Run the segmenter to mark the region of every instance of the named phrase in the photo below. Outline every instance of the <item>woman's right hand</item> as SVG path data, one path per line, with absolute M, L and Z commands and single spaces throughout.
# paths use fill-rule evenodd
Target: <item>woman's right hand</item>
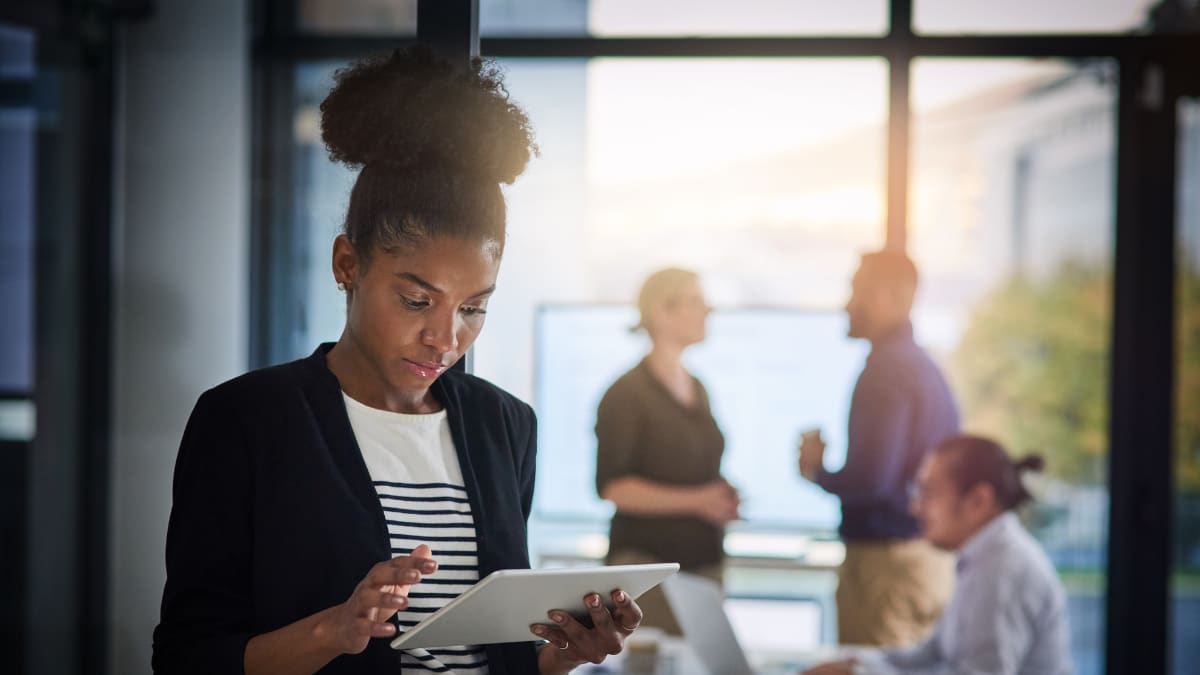
M 328 610 L 318 627 L 318 634 L 340 653 L 359 653 L 365 650 L 371 638 L 393 637 L 396 633 L 396 626 L 388 621 L 396 612 L 408 606 L 408 594 L 412 586 L 420 581 L 423 575 L 432 574 L 438 568 L 429 546 L 422 544 L 414 549 L 411 555 L 398 557 L 376 564 L 356 587 L 350 597 L 343 603 Z
M 717 479 L 696 488 L 695 497 L 695 505 L 697 516 L 715 525 L 724 527 L 727 523 L 739 519 L 740 499 L 737 490 L 724 479 Z

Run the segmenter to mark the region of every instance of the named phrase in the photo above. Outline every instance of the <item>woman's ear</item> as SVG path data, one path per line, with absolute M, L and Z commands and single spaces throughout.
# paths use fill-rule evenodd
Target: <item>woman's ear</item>
M 357 251 L 345 233 L 337 236 L 333 244 L 332 257 L 332 270 L 335 284 L 346 289 L 352 288 L 353 284 L 357 281 L 361 270 L 361 263 Z

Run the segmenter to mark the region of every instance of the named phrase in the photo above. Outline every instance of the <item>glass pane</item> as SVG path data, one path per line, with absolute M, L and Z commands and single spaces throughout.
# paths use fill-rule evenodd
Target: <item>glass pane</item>
M 0 78 L 25 79 L 33 79 L 36 73 L 35 54 L 35 37 L 32 30 L 4 24 L 0 24 Z
M 718 0 L 657 0 L 653 2 L 634 0 L 489 0 L 480 4 L 480 31 L 486 36 L 524 36 L 547 35 L 574 36 L 662 36 L 881 35 L 887 31 L 886 0 L 844 0 L 838 3 L 786 0 L 749 0 L 735 4 Z
M 0 173 L 0 311 L 0 393 L 11 395 L 31 395 L 33 390 L 34 337 L 34 239 L 37 114 L 33 97 L 33 87 L 35 75 L 33 32 L 0 25 L 0 83 L 14 93 L 0 104 L 0 153 L 4 166 Z
M 316 33 L 410 36 L 416 34 L 417 18 L 417 0 L 301 0 L 298 7 L 297 23 L 300 30 Z
M 1184 21 L 1177 12 L 1188 12 L 1182 7 L 1175 13 L 1161 9 L 1152 22 L 1151 11 L 1158 0 L 1034 0 L 1010 0 L 1006 2 L 995 2 L 991 0 L 915 0 L 913 10 L 913 24 L 915 32 L 928 34 L 941 33 L 991 34 L 1016 33 L 1111 33 L 1142 32 L 1150 29 L 1167 30 L 1180 26 Z M 1168 2 L 1162 4 L 1188 4 Z
M 480 33 L 484 36 L 583 36 L 589 34 L 589 2 L 585 0 L 493 0 L 480 4 Z
M 295 87 L 298 106 L 294 113 L 293 130 L 296 145 L 293 150 L 294 159 L 292 220 L 298 236 L 305 241 L 299 247 L 307 255 L 297 264 L 301 276 L 294 281 L 305 289 L 304 321 L 292 343 L 296 351 L 287 358 L 296 358 L 308 352 L 316 342 L 336 341 L 340 335 L 345 316 L 345 300 L 331 279 L 330 262 L 333 242 L 343 223 L 348 196 L 356 174 L 342 164 L 331 162 L 321 139 L 319 105 L 332 85 L 333 72 L 346 64 L 339 62 L 301 65 L 297 68 Z
M 996 437 L 1016 455 L 1037 451 L 1047 459 L 1047 471 L 1032 488 L 1039 501 L 1026 515 L 1026 523 L 1055 563 L 1068 591 L 1074 662 L 1079 675 L 1102 673 L 1107 526 L 1108 380 L 1114 214 L 1115 69 L 1107 62 L 1071 63 L 1061 61 L 920 59 L 913 64 L 913 161 L 909 245 L 924 280 L 914 313 L 917 332 L 948 372 L 963 411 L 964 429 Z
M 1200 186 L 1200 97 L 1181 101 L 1178 108 L 1177 247 L 1177 286 L 1176 305 L 1177 327 L 1175 428 L 1174 433 L 1175 457 L 1174 572 L 1172 590 L 1172 672 L 1178 675 L 1200 672 Z
M 726 578 L 729 593 L 818 603 L 824 609 L 807 634 L 795 634 L 797 646 L 832 638 L 833 569 L 841 559 L 840 543 L 831 539 L 839 517 L 836 501 L 796 475 L 796 430 L 817 423 L 830 430 L 831 455 L 844 454 L 845 410 L 865 347 L 847 340 L 841 308 L 860 251 L 883 245 L 887 66 L 876 59 L 661 59 L 507 60 L 509 90 L 530 112 L 544 154 L 508 192 L 511 230 L 499 287 L 476 351 L 476 372 L 537 405 L 539 416 L 539 467 L 530 552 L 543 564 L 604 555 L 611 508 L 595 494 L 595 410 L 600 396 L 618 375 L 634 365 L 647 348 L 644 338 L 629 334 L 633 298 L 646 274 L 666 265 L 697 269 L 717 310 L 710 320 L 707 340 L 686 353 L 687 365 L 705 382 L 727 443 L 722 472 L 744 491 L 746 521 L 732 528 L 724 544 L 729 555 L 775 559 L 783 570 L 732 566 Z M 769 621 L 767 614 L 749 606 L 739 621 L 752 626 Z M 837 89 L 839 97 L 815 98 L 807 92 Z M 742 636 L 753 647 L 762 629 Z

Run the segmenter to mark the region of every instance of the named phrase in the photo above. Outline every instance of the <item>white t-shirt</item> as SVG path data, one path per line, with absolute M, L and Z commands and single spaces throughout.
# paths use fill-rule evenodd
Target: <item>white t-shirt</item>
M 479 581 L 476 530 L 446 412 L 427 414 L 403 414 L 369 407 L 343 394 L 350 422 L 383 509 L 390 537 L 392 557 L 407 555 L 419 544 L 428 544 L 440 566 L 434 574 L 426 576 L 409 592 L 410 607 L 397 613 L 400 627 L 405 631 Z M 402 668 L 460 675 L 486 675 L 488 671 L 486 651 L 477 645 L 428 649 L 413 649 L 402 652 Z

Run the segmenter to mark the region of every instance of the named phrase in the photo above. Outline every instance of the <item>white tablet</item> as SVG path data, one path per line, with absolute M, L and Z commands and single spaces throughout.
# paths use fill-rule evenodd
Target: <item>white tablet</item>
M 538 638 L 530 632 L 530 625 L 538 623 L 549 624 L 548 611 L 558 609 L 579 617 L 588 614 L 582 599 L 589 593 L 599 593 L 611 610 L 611 592 L 619 588 L 635 599 L 679 569 L 678 563 L 647 564 L 576 568 L 498 570 L 490 574 L 459 596 L 390 642 L 392 649 L 406 649 L 532 641 Z

